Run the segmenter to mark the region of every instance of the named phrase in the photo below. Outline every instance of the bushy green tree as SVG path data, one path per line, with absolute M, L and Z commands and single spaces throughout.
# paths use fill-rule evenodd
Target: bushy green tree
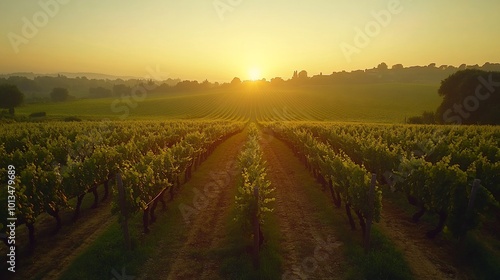
M 500 114 L 498 113 L 500 109 L 500 72 L 492 72 L 474 69 L 467 69 L 456 72 L 442 81 L 438 91 L 439 95 L 444 98 L 436 113 L 437 121 L 441 123 L 470 124 L 500 124 Z
M 53 89 L 50 94 L 51 95 L 51 99 L 56 102 L 62 102 L 68 100 L 69 96 L 69 93 L 67 89 L 65 88 L 63 88 L 57 87 Z
M 17 86 L 10 84 L 2 84 L 4 85 L 0 85 L 0 108 L 7 109 L 9 109 L 9 113 L 13 116 L 15 112 L 14 108 L 22 104 L 24 100 L 24 95 L 17 87 Z

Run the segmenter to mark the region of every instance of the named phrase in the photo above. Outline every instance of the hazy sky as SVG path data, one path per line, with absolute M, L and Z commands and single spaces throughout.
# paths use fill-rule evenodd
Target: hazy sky
M 500 16 L 500 1 L 496 0 L 399 0 L 311 0 L 307 1 L 269 0 L 68 0 L 12 1 L 0 3 L 0 73 L 23 72 L 49 73 L 58 72 L 92 72 L 143 77 L 150 75 L 148 69 L 159 68 L 161 77 L 218 81 L 230 81 L 235 75 L 243 79 L 281 76 L 290 78 L 294 70 L 307 70 L 310 75 L 335 71 L 371 68 L 383 61 L 390 65 L 398 63 L 405 65 L 426 65 L 430 63 L 458 65 L 462 63 L 479 64 L 486 62 L 500 62 Z

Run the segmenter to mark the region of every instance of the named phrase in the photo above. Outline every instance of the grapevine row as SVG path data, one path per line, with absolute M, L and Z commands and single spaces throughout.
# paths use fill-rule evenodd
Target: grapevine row
M 170 147 L 165 149 L 160 149 L 157 153 L 149 152 L 135 160 L 125 160 L 119 169 L 122 176 L 123 185 L 125 186 L 125 204 L 127 216 L 140 211 L 144 211 L 143 217 L 144 231 L 149 232 L 148 226 L 150 219 L 154 223 L 156 206 L 160 201 L 164 208 L 166 204 L 163 197 L 165 192 L 169 191 L 171 200 L 173 198 L 174 190 L 180 186 L 180 181 L 179 177 L 184 173 L 184 183 L 191 178 L 192 170 L 198 166 L 213 152 L 216 147 L 228 138 L 241 130 L 241 124 L 233 124 L 229 125 L 222 125 L 207 127 L 204 131 L 191 133 L 187 134 L 182 140 Z M 116 195 L 115 206 L 120 205 L 119 197 Z
M 439 222 L 435 229 L 426 234 L 430 237 L 435 237 L 446 225 L 456 237 L 462 237 L 468 229 L 476 228 L 480 220 L 485 220 L 494 213 L 499 217 L 500 179 L 500 165 L 499 135 L 498 130 L 491 127 L 456 127 L 414 126 L 313 124 L 293 124 L 297 128 L 304 129 L 335 150 L 345 152 L 356 162 L 365 166 L 369 170 L 379 175 L 378 181 L 392 186 L 394 190 L 401 191 L 406 194 L 410 203 L 418 207 L 419 211 L 412 217 L 416 223 L 425 212 L 439 214 Z M 482 187 L 478 189 L 474 208 L 471 213 L 467 213 L 468 204 L 472 193 L 474 179 L 480 179 Z
M 351 208 L 358 218 L 363 236 L 367 236 L 367 229 L 366 225 L 372 221 L 379 221 L 382 204 L 381 203 L 381 193 L 366 168 L 355 163 L 344 153 L 335 151 L 330 147 L 314 138 L 311 132 L 304 129 L 296 128 L 292 125 L 285 123 L 266 123 L 265 126 L 284 142 L 289 144 L 294 152 L 323 186 L 329 188 L 334 203 L 336 207 L 340 208 L 344 202 L 346 213 L 352 229 L 356 228 L 354 220 L 352 216 Z
M 0 146 L 1 165 L 0 174 L 5 175 L 7 165 L 14 165 L 20 174 L 16 179 L 16 214 L 19 224 L 26 223 L 29 230 L 30 242 L 34 243 L 34 224 L 39 214 L 46 212 L 57 220 L 56 232 L 61 226 L 59 211 L 64 208 L 73 208 L 68 204 L 71 198 L 78 197 L 74 219 L 78 217 L 79 209 L 84 195 L 88 192 L 93 192 L 97 201 L 96 185 L 104 183 L 107 192 L 108 182 L 118 170 L 124 166 L 130 166 L 138 162 L 144 162 L 145 157 L 161 153 L 168 149 L 173 156 L 173 163 L 182 173 L 190 163 L 184 163 L 185 151 L 191 147 L 193 158 L 199 159 L 208 146 L 223 136 L 237 130 L 241 125 L 234 123 L 212 122 L 121 122 L 117 123 L 107 123 L 105 127 L 100 123 L 86 123 L 69 126 L 63 123 L 39 124 L 23 124 L 16 130 L 4 130 L 2 134 L 3 142 Z M 5 187 L 0 194 L 0 202 L 8 199 Z M 12 140 L 17 137 L 22 137 L 17 143 Z M 6 220 L 2 218 L 1 230 Z
M 259 241 L 257 246 L 261 246 L 264 238 L 260 227 L 265 221 L 265 212 L 272 212 L 271 202 L 275 200 L 272 196 L 274 189 L 267 177 L 267 170 L 266 163 L 263 159 L 263 154 L 259 142 L 259 132 L 255 123 L 250 123 L 247 141 L 238 157 L 239 164 L 241 169 L 241 181 L 238 186 L 238 190 L 235 202 L 237 206 L 238 212 L 237 219 L 241 220 L 245 229 L 250 228 L 254 225 L 254 238 Z

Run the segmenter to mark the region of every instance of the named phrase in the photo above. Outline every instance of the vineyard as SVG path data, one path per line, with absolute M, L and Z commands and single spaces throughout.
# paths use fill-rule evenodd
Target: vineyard
M 281 271 L 284 279 L 301 279 L 293 277 L 326 277 L 328 270 L 312 269 L 305 264 L 312 253 L 317 263 L 334 259 L 324 268 L 361 277 L 373 271 L 378 257 L 396 263 L 391 269 L 378 266 L 380 279 L 417 279 L 421 276 L 412 263 L 404 263 L 405 255 L 390 240 L 392 235 L 383 231 L 384 218 L 397 208 L 414 225 L 418 240 L 434 253 L 443 255 L 447 250 L 432 247 L 438 242 L 446 242 L 450 248 L 463 248 L 470 238 L 484 237 L 484 248 L 494 256 L 499 252 L 494 248 L 500 241 L 500 129 L 487 126 L 430 126 L 338 123 L 303 121 L 266 122 L 274 113 L 264 111 L 254 115 L 259 122 L 249 122 L 253 113 L 249 111 L 245 116 L 223 121 L 88 121 L 77 123 L 54 122 L 7 124 L 0 127 L 0 172 L 3 178 L 0 203 L 6 206 L 15 194 L 16 231 L 27 231 L 27 237 L 20 246 L 35 254 L 39 243 L 48 241 L 34 230 L 47 221 L 40 216 L 53 217 L 55 227 L 51 233 L 55 235 L 63 228 L 78 228 L 81 219 L 93 219 L 87 215 L 82 218 L 83 202 L 88 193 L 93 198 L 93 211 L 103 211 L 99 205 L 109 204 L 118 229 L 113 237 L 113 250 L 124 254 L 144 250 L 137 243 L 157 242 L 169 255 L 158 257 L 158 267 L 144 259 L 137 260 L 151 273 L 170 273 L 176 277 L 191 277 L 194 272 L 213 276 L 222 271 L 222 277 L 234 277 L 233 267 L 212 263 L 209 270 L 196 264 L 189 255 L 212 255 L 218 258 L 232 252 L 229 263 L 245 262 L 245 258 L 231 259 L 235 255 L 248 255 L 251 264 L 243 274 L 266 278 L 269 271 Z M 186 243 L 175 238 L 157 241 L 159 230 L 172 231 L 175 227 L 186 234 Z M 451 254 L 445 257 L 455 270 L 449 279 L 473 279 L 471 270 L 459 270 Z M 335 250 L 342 244 L 351 248 L 363 248 L 364 253 L 352 253 L 369 264 L 359 265 L 348 256 L 351 249 Z M 228 232 L 242 236 L 240 242 L 251 245 L 247 248 L 227 245 L 234 241 L 223 238 Z M 9 212 L 0 212 L 0 231 L 9 235 Z M 491 279 L 499 269 L 490 265 L 479 279 Z M 211 249 L 214 253 L 200 253 L 197 243 Z M 71 212 L 72 221 L 69 225 L 60 215 Z M 96 272 L 83 277 L 109 278 L 109 274 L 100 275 Z M 186 208 L 191 216 L 187 224 L 182 222 Z M 334 235 L 341 241 L 318 241 Z M 145 273 L 138 262 L 133 273 Z M 312 239 L 294 237 L 314 232 Z M 118 264 L 130 262 L 113 256 Z M 170 268 L 165 264 L 177 259 Z M 287 256 L 280 261 L 275 255 Z M 2 238 L 9 247 L 9 238 Z M 301 164 L 289 166 L 295 160 Z M 174 250 L 179 242 L 184 246 Z M 395 267 L 405 272 L 394 272 Z M 15 192 L 6 185 L 15 186 Z M 162 223 L 170 226 L 162 229 Z
M 231 0 L 184 1 L 91 1 L 39 0 L 2 2 L 0 22 L 3 29 L 0 70 L 0 280 L 414 280 L 500 280 L 500 63 L 498 34 L 500 1 L 334 1 L 253 1 Z
M 218 119 L 244 121 L 251 119 L 257 121 L 283 121 L 298 120 L 382 122 L 401 123 L 405 118 L 419 114 L 425 110 L 430 110 L 439 104 L 439 98 L 435 95 L 437 85 L 400 84 L 339 85 L 335 86 L 309 86 L 286 88 L 260 87 L 257 83 L 242 89 L 218 89 L 188 93 L 150 94 L 143 100 L 137 102 L 133 99 L 108 98 L 98 99 L 85 99 L 67 102 L 63 104 L 53 103 L 29 104 L 18 109 L 20 114 L 28 115 L 34 112 L 46 112 L 48 117 L 61 118 L 69 116 L 76 116 L 99 120 L 103 118 L 116 119 L 127 117 L 146 119 Z
M 126 195 L 127 207 L 131 212 L 148 209 L 148 204 L 157 194 L 164 205 L 163 194 L 167 189 L 172 196 L 174 188 L 179 187 L 179 174 L 184 174 L 186 180 L 190 177 L 191 169 L 204 160 L 217 144 L 241 128 L 241 124 L 234 123 L 212 122 L 199 123 L 193 122 L 135 122 L 137 123 L 116 124 L 89 123 L 77 126 L 64 124 L 54 125 L 34 125 L 16 126 L 15 133 L 7 133 L 8 126 L 3 132 L 1 150 L 2 166 L 12 166 L 21 171 L 13 185 L 18 185 L 17 194 L 18 224 L 25 224 L 29 230 L 29 240 L 31 245 L 35 243 L 34 226 L 37 218 L 41 213 L 46 212 L 57 220 L 56 232 L 61 226 L 59 212 L 61 208 L 75 207 L 74 220 L 78 218 L 81 202 L 85 194 L 92 192 L 95 197 L 94 207 L 98 203 L 97 186 L 104 185 L 106 191 L 103 200 L 108 196 L 109 181 L 122 169 L 124 174 L 124 179 L 128 186 Z M 7 205 L 7 188 L 3 187 L 1 201 Z M 7 212 L 3 211 L 1 228 L 6 228 Z M 69 205 L 68 201 L 73 198 L 78 198 L 76 206 Z M 7 177 L 7 170 L 2 168 L 2 176 Z M 154 220 L 154 210 L 151 214 Z M 147 222 L 144 227 L 147 231 Z
M 339 208 L 343 198 L 346 204 L 346 210 L 353 229 L 354 227 L 349 208 L 354 207 L 364 230 L 364 220 L 368 213 L 376 218 L 380 215 L 380 196 L 375 197 L 375 208 L 362 210 L 366 206 L 369 181 L 368 172 L 376 174 L 378 183 L 387 185 L 394 191 L 400 191 L 408 197 L 408 201 L 420 209 L 412 218 L 416 223 L 426 211 L 439 215 L 439 223 L 435 229 L 427 233 L 429 237 L 435 237 L 447 225 L 455 237 L 463 236 L 466 230 L 478 226 L 479 220 L 500 221 L 500 185 L 498 179 L 500 172 L 500 137 L 498 129 L 462 127 L 462 128 L 402 126 L 333 125 L 329 124 L 294 124 L 272 123 L 267 126 L 290 145 L 319 182 L 330 187 L 333 201 Z M 475 202 L 476 206 L 467 213 L 467 207 L 476 186 Z

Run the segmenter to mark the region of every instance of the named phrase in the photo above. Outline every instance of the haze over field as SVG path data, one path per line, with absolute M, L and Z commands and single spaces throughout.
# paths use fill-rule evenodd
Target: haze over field
M 311 75 L 335 71 L 365 69 L 384 61 L 389 65 L 400 63 L 406 66 L 434 63 L 441 65 L 479 64 L 498 61 L 500 45 L 498 34 L 500 2 L 494 0 L 462 1 L 439 1 L 383 0 L 369 1 L 283 1 L 246 0 L 168 1 L 152 0 L 147 2 L 127 1 L 40 0 L 36 1 L 4 1 L 1 5 L 0 30 L 4 36 L 0 43 L 0 73 L 25 72 L 47 73 L 66 72 L 90 72 L 124 76 L 144 77 L 149 74 L 147 68 L 159 66 L 164 76 L 176 78 L 227 82 L 236 76 L 242 79 L 255 79 L 290 76 L 294 69 L 306 69 Z

